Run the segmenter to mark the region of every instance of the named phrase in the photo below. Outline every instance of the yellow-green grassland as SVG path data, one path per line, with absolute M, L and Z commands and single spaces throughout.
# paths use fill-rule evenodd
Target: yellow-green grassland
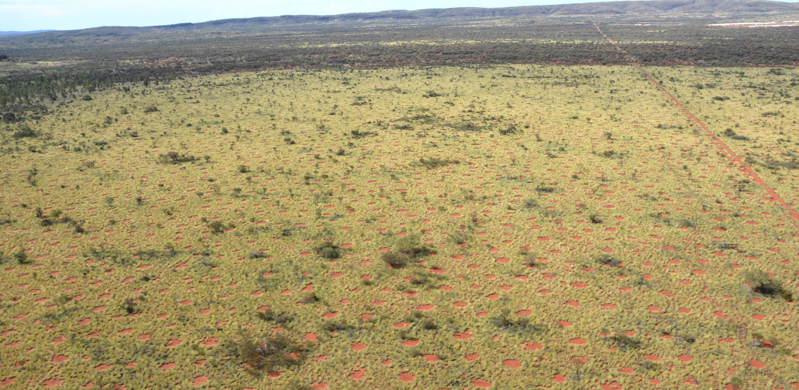
M 698 125 L 634 66 L 505 66 L 416 67 L 363 70 L 281 70 L 196 77 L 102 93 L 51 108 L 36 121 L 3 125 L 0 164 L 0 387 L 18 388 L 399 389 L 491 389 L 799 388 L 799 318 L 796 307 L 799 222 Z M 796 69 L 659 67 L 646 70 L 795 211 L 799 181 Z

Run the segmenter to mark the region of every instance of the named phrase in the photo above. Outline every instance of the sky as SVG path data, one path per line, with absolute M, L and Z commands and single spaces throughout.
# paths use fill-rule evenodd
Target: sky
M 154 26 L 189 22 L 194 23 L 221 19 L 289 15 L 328 15 L 358 12 L 372 12 L 388 10 L 412 10 L 432 8 L 473 7 L 502 7 L 572 3 L 578 3 L 601 0 L 410 0 L 233 0 L 0 0 L 0 31 L 28 31 L 49 29 L 58 30 L 69 30 L 105 26 Z

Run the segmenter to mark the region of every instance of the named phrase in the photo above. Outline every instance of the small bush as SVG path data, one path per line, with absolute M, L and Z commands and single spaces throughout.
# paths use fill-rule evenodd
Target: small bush
M 293 321 L 293 317 L 290 313 L 286 313 L 281 311 L 276 311 L 271 309 L 267 309 L 263 312 L 257 312 L 256 317 L 264 321 L 271 322 L 278 324 L 284 324 Z
M 173 151 L 166 154 L 159 155 L 158 161 L 162 163 L 171 164 L 178 164 L 186 162 L 192 162 L 198 160 L 195 156 L 182 154 L 177 154 L 179 153 Z
M 90 101 L 94 99 L 89 95 L 87 94 L 88 95 L 83 95 L 81 99 L 84 101 Z
M 279 333 L 272 336 L 269 336 L 262 339 L 254 340 L 249 335 L 241 334 L 238 341 L 229 345 L 228 352 L 233 358 L 241 364 L 245 364 L 248 368 L 247 373 L 254 376 L 259 376 L 263 374 L 292 368 L 301 364 L 304 359 L 303 348 L 298 344 L 294 343 L 285 335 Z
M 32 129 L 29 126 L 25 125 L 20 127 L 17 131 L 12 134 L 13 137 L 18 139 L 21 138 L 29 138 L 36 137 L 38 134 Z
M 594 224 L 599 224 L 603 222 L 603 221 L 598 215 L 594 214 L 593 214 L 589 216 L 589 218 L 590 222 Z
M 793 302 L 793 298 L 792 293 L 786 290 L 777 279 L 769 277 L 769 275 L 760 270 L 750 270 L 743 273 L 744 280 L 749 283 L 753 292 L 770 297 L 776 297 L 778 296 L 789 302 Z
M 324 242 L 314 250 L 316 254 L 326 259 L 336 259 L 341 257 L 341 248 L 335 245 L 330 242 Z
M 153 105 L 148 105 L 150 106 L 145 107 L 143 111 L 145 113 L 157 112 L 158 110 L 157 106 Z
M 251 259 L 265 258 L 268 256 L 260 250 L 256 249 L 250 252 L 248 256 Z
M 444 159 L 434 158 L 424 159 L 426 158 L 420 158 L 420 163 L 428 169 L 433 169 L 445 166 L 452 164 L 460 164 L 459 160 Z
M 404 253 L 387 252 L 382 255 L 381 258 L 384 262 L 393 268 L 401 268 L 405 267 L 410 259 L 410 256 Z
M 499 132 L 500 135 L 511 135 L 520 133 L 524 132 L 515 126 L 516 125 L 511 124 L 505 129 L 500 129 Z
M 640 349 L 640 341 L 634 339 L 622 333 L 623 334 L 611 336 L 610 341 L 617 346 L 617 348 L 625 350 L 628 349 Z
M 499 316 L 492 317 L 489 322 L 496 327 L 502 330 L 513 333 L 538 333 L 545 330 L 544 326 L 539 326 L 531 323 L 529 318 L 525 317 L 512 317 L 510 309 L 504 308 Z
M 418 235 L 409 234 L 405 236 L 398 239 L 394 244 L 394 249 L 396 252 L 400 252 L 412 257 L 421 256 L 426 255 L 430 253 L 429 249 L 421 245 L 421 241 Z
M 210 228 L 212 233 L 215 234 L 219 234 L 223 233 L 226 229 L 233 228 L 236 226 L 232 224 L 226 226 L 223 222 L 219 221 L 214 221 L 207 225 L 208 228 Z
M 31 262 L 28 257 L 26 253 L 25 253 L 21 251 L 19 252 L 14 254 L 13 256 L 16 261 L 21 265 L 30 264 Z
M 621 262 L 619 260 L 607 254 L 603 254 L 598 260 L 599 263 L 604 265 L 608 265 L 612 267 L 618 266 Z

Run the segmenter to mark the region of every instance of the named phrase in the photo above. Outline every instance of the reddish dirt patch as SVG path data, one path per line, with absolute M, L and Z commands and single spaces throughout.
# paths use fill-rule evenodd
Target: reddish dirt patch
M 164 371 L 167 371 L 177 366 L 176 365 L 175 363 L 167 363 L 162 365 L 159 368 Z
M 489 389 L 491 386 L 491 382 L 481 379 L 476 379 L 473 381 L 473 385 L 476 387 L 485 389 Z
M 69 357 L 64 355 L 57 355 L 59 356 L 55 356 L 52 360 L 53 363 L 60 363 L 69 360 Z
M 765 364 L 758 360 L 752 360 L 749 362 L 749 366 L 753 368 L 760 369 L 765 368 Z
M 585 339 L 579 338 L 574 338 L 569 341 L 570 344 L 577 345 L 583 345 L 587 344 L 587 341 Z
M 516 312 L 517 315 L 523 317 L 527 317 L 532 315 L 532 312 L 528 310 L 523 310 Z
M 465 358 L 466 361 L 471 362 L 476 360 L 479 359 L 479 354 L 475 353 L 474 354 L 466 355 Z
M 200 376 L 196 377 L 193 383 L 193 386 L 198 387 L 203 385 L 208 382 L 208 377 L 203 375 L 204 376 Z
M 410 382 L 415 381 L 416 377 L 407 372 L 402 372 L 404 373 L 400 373 L 399 376 L 400 380 L 407 383 Z
M 661 359 L 661 358 L 655 355 L 647 354 L 649 355 L 645 355 L 646 358 L 651 361 L 656 362 L 660 361 Z
M 183 342 L 181 340 L 177 339 L 171 339 L 166 345 L 166 347 L 174 347 L 179 345 Z
M 337 312 L 329 312 L 325 314 L 322 317 L 326 319 L 330 319 L 335 318 L 337 317 L 339 313 Z
M 307 341 L 316 342 L 317 340 L 317 335 L 313 333 L 306 333 L 304 337 L 304 340 Z
M 44 382 L 45 388 L 61 387 L 63 380 L 59 379 L 51 379 Z
M 357 380 L 361 380 L 365 377 L 366 373 L 364 370 L 360 370 L 360 369 L 355 371 L 347 377 L 351 378 L 349 379 Z
M 16 381 L 16 377 L 13 377 L 5 379 L 1 381 L 0 382 L 0 387 L 4 387 L 9 386 L 15 382 Z
M 367 348 L 367 345 L 364 344 L 360 342 L 355 342 L 357 343 L 353 343 L 351 347 L 353 351 L 361 351 Z
M 454 338 L 457 340 L 467 340 L 473 337 L 471 334 L 471 332 L 468 328 L 464 333 L 457 332 L 454 334 Z
M 415 347 L 419 342 L 419 340 L 417 339 L 408 339 L 410 340 L 406 340 L 401 343 L 403 346 L 410 347 Z
M 512 369 L 517 369 L 521 368 L 521 362 L 517 360 L 505 360 L 501 363 L 505 366 Z
M 566 382 L 566 378 L 562 375 L 560 374 L 556 374 L 555 376 L 551 378 L 551 380 L 557 383 L 564 383 Z
M 537 342 L 535 343 L 534 343 L 527 342 L 523 344 L 527 349 L 532 351 L 541 350 L 543 349 L 543 346 Z
M 693 360 L 693 358 L 692 356 L 683 354 L 678 356 L 677 359 L 683 362 L 689 362 Z
M 218 338 L 214 337 L 212 337 L 200 343 L 202 345 L 207 347 L 219 345 Z
M 324 390 L 329 388 L 329 385 L 325 383 L 314 382 L 313 384 L 312 382 L 312 388 L 315 390 Z

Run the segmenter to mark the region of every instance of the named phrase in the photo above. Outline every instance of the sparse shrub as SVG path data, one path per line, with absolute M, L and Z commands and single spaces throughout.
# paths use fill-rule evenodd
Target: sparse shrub
M 590 222 L 594 224 L 599 224 L 604 222 L 599 216 L 595 214 L 591 214 L 589 217 Z
M 289 369 L 300 365 L 304 359 L 304 350 L 300 345 L 291 341 L 288 337 L 281 333 L 255 340 L 248 335 L 241 333 L 238 341 L 228 344 L 228 353 L 237 361 L 241 364 L 245 364 L 248 368 L 246 371 L 249 375 L 258 376 L 272 372 Z
M 12 134 L 13 137 L 18 139 L 21 138 L 30 138 L 35 137 L 38 135 L 33 129 L 26 125 L 22 125 L 17 131 Z
M 353 330 L 357 329 L 356 327 L 347 323 L 343 321 L 328 321 L 323 325 L 322 329 L 323 329 L 329 332 L 336 332 Z
M 286 313 L 281 311 L 277 311 L 272 309 L 266 309 L 265 311 L 256 313 L 256 317 L 264 321 L 271 322 L 278 324 L 284 324 L 293 321 L 293 317 L 290 313 Z
M 182 154 L 172 151 L 165 154 L 159 155 L 158 161 L 162 163 L 173 164 L 177 164 L 187 162 L 192 162 L 197 160 L 196 156 Z
M 266 258 L 267 256 L 268 255 L 260 250 L 256 249 L 254 250 L 252 250 L 248 255 L 249 258 L 252 259 Z
M 320 299 L 315 293 L 311 292 L 302 298 L 300 302 L 304 304 L 310 304 L 315 303 L 320 301 Z
M 623 333 L 621 334 L 615 335 L 610 338 L 610 341 L 615 344 L 617 348 L 625 350 L 628 349 L 639 349 L 641 342 L 630 337 Z
M 122 306 L 123 310 L 129 315 L 134 314 L 139 312 L 139 311 L 136 306 L 137 306 L 133 299 L 127 298 L 124 302 Z
M 410 256 L 404 253 L 387 252 L 382 255 L 381 258 L 384 262 L 393 268 L 401 268 L 405 267 L 410 259 Z
M 410 234 L 397 240 L 394 245 L 394 252 L 402 253 L 412 258 L 425 256 L 431 253 L 430 249 L 422 245 L 419 236 Z
M 321 245 L 314 249 L 315 253 L 320 256 L 326 259 L 336 259 L 341 257 L 341 247 L 337 246 L 330 242 L 325 242 L 321 244 Z
M 621 262 L 619 260 L 607 254 L 602 254 L 598 260 L 599 263 L 604 265 L 608 265 L 612 267 L 618 266 Z
M 420 163 L 428 169 L 432 169 L 445 166 L 452 164 L 460 164 L 459 160 L 444 159 L 434 158 L 424 159 L 426 158 L 420 158 Z
M 143 111 L 144 113 L 148 113 L 157 112 L 158 110 L 157 106 L 153 105 L 148 105 L 150 106 L 146 106 Z
M 223 222 L 219 221 L 214 221 L 207 225 L 208 228 L 210 228 L 212 233 L 215 234 L 220 234 L 224 232 L 227 228 L 231 228 L 235 227 L 235 226 L 231 224 L 227 227 Z
M 771 277 L 761 270 L 750 270 L 743 273 L 744 280 L 749 283 L 753 292 L 770 297 L 774 297 L 778 296 L 789 302 L 793 302 L 793 297 L 792 293 L 786 290 L 777 279 Z
M 500 135 L 510 135 L 519 133 L 523 132 L 523 131 L 517 128 L 514 124 L 510 124 L 506 129 L 500 129 L 499 132 Z
M 359 139 L 371 136 L 376 136 L 377 134 L 376 132 L 366 131 L 360 132 L 362 131 L 356 130 L 352 130 L 351 132 L 351 136 L 355 139 Z
M 87 94 L 88 95 L 83 95 L 81 99 L 84 101 L 90 101 L 94 99 L 89 95 Z
M 494 326 L 502 330 L 513 333 L 538 333 L 544 331 L 545 327 L 533 324 L 528 317 L 521 317 L 519 316 L 513 317 L 510 309 L 504 308 L 498 316 L 491 317 L 489 321 Z
M 26 253 L 22 251 L 15 253 L 13 256 L 16 261 L 21 265 L 30 264 L 31 262 L 28 257 Z
M 555 191 L 555 187 L 551 186 L 547 186 L 543 184 L 539 184 L 536 188 L 535 190 L 538 192 L 551 193 Z

